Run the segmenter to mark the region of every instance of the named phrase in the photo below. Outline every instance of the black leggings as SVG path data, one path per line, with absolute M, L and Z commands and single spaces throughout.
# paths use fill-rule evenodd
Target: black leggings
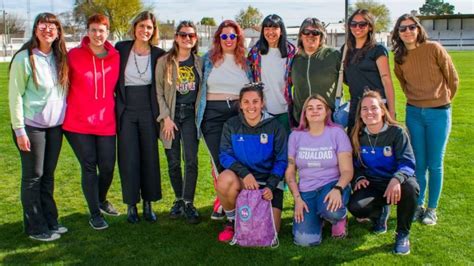
M 58 211 L 53 197 L 54 189 L 54 172 L 56 168 L 62 144 L 62 131 L 61 126 L 50 128 L 38 128 L 30 126 L 25 126 L 25 130 L 30 142 L 30 152 L 20 151 L 22 172 L 21 187 L 21 201 L 23 208 L 24 226 L 25 232 L 29 235 L 34 235 L 48 232 L 49 230 L 58 225 Z M 18 149 L 15 133 L 13 133 L 14 141 Z
M 107 193 L 112 183 L 116 154 L 116 136 L 101 136 L 76 133 L 65 131 L 65 135 L 73 150 L 81 166 L 82 180 L 82 187 L 84 195 L 88 204 L 89 210 L 92 217 L 96 217 L 100 215 L 99 204 L 105 201 Z
M 381 215 L 382 209 L 387 204 L 386 199 L 383 195 L 388 185 L 388 181 L 384 182 L 369 180 L 369 184 L 366 188 L 362 188 L 356 191 L 351 195 L 348 206 L 349 211 L 356 217 L 361 218 L 369 218 L 376 219 Z M 417 200 L 419 193 L 419 186 L 414 177 L 411 177 L 404 182 L 401 186 L 401 198 L 397 205 L 397 232 L 409 233 L 414 215 L 417 205 Z
M 222 133 L 224 123 L 230 118 L 238 115 L 238 101 L 207 101 L 205 110 L 201 129 L 207 146 L 211 155 L 213 161 L 216 166 L 219 174 L 223 169 L 219 161 L 219 155 L 220 141 Z

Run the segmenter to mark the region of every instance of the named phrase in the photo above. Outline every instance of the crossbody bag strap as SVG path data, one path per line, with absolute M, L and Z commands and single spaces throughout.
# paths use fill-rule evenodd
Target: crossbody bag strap
M 344 66 L 345 59 L 347 52 L 347 46 L 345 43 L 342 55 L 341 63 L 339 71 L 337 87 L 336 92 L 336 98 L 342 99 L 343 78 Z

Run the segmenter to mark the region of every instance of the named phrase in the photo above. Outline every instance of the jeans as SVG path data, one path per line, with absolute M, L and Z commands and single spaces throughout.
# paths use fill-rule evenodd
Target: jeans
M 195 194 L 198 172 L 198 160 L 197 155 L 199 142 L 197 138 L 197 130 L 195 122 L 195 109 L 193 104 L 176 104 L 174 122 L 179 130 L 174 132 L 175 136 L 170 149 L 165 150 L 168 162 L 170 180 L 177 199 L 183 199 L 187 202 L 193 202 Z M 181 149 L 183 152 L 183 158 L 185 169 L 183 178 L 181 167 Z
M 48 232 L 53 227 L 58 225 L 58 212 L 54 198 L 54 172 L 56 168 L 62 144 L 62 131 L 61 126 L 50 128 L 39 128 L 26 125 L 25 130 L 31 145 L 30 152 L 20 151 L 22 172 L 21 187 L 21 201 L 23 208 L 24 227 L 25 231 L 28 235 L 35 235 Z M 18 147 L 15 134 L 13 133 L 14 142 Z
M 387 205 L 386 199 L 383 195 L 390 180 L 384 181 L 379 181 L 369 180 L 369 184 L 366 188 L 362 188 L 356 191 L 351 195 L 348 208 L 352 215 L 358 218 L 368 218 L 375 219 L 379 218 L 382 212 L 382 208 Z M 419 192 L 419 187 L 414 177 L 409 177 L 401 186 L 401 198 L 397 205 L 397 227 L 396 231 L 407 234 L 409 233 L 416 208 L 416 202 Z
M 327 201 L 325 204 L 324 199 L 328 193 L 332 190 L 332 188 L 338 181 L 333 181 L 313 191 L 304 192 L 300 192 L 301 198 L 308 205 L 309 212 L 303 211 L 304 216 L 304 220 L 298 224 L 295 220 L 293 223 L 293 229 L 294 243 L 301 246 L 312 246 L 320 244 L 322 237 L 322 229 L 323 219 L 333 224 L 346 217 L 347 213 L 346 205 L 349 199 L 350 191 L 350 187 L 349 185 L 343 190 L 342 199 L 343 206 L 334 212 L 327 210 Z
M 406 124 L 410 134 L 411 142 L 414 152 L 416 163 L 416 167 L 415 171 L 418 183 L 420 187 L 420 194 L 418 198 L 417 205 L 424 205 L 426 189 L 428 185 L 428 208 L 437 208 L 442 189 L 443 179 L 443 161 L 447 143 L 451 128 L 451 108 L 444 109 L 428 108 L 423 108 L 407 105 L 406 110 Z M 429 177 L 427 180 L 427 170 L 429 173 Z
M 65 131 L 65 135 L 73 150 L 81 166 L 82 184 L 83 193 L 86 199 L 91 217 L 96 217 L 100 215 L 99 204 L 105 201 L 107 193 L 112 183 L 116 154 L 116 136 L 102 136 L 76 133 Z

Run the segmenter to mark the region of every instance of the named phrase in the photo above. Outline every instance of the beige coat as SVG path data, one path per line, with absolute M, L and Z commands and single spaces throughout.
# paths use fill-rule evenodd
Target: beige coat
M 159 109 L 159 114 L 157 121 L 160 125 L 160 137 L 165 149 L 171 149 L 172 141 L 164 139 L 163 127 L 164 129 L 164 118 L 169 117 L 174 121 L 176 101 L 176 95 L 177 67 L 172 67 L 171 78 L 169 83 L 166 74 L 166 61 L 169 55 L 167 54 L 159 59 L 155 68 L 156 82 L 157 98 Z M 194 66 L 200 78 L 202 82 L 202 61 L 200 57 L 194 54 Z M 199 100 L 201 97 L 201 85 L 199 88 L 195 105 L 195 111 L 198 111 Z M 173 59 L 173 65 L 178 66 L 178 62 Z

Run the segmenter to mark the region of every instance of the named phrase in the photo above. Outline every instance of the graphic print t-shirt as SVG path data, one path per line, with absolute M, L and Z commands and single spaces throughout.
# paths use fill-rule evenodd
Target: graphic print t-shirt
M 336 127 L 330 127 L 326 126 L 322 134 L 318 136 L 314 136 L 306 131 L 293 131 L 289 137 L 288 148 L 288 157 L 294 157 L 299 176 L 299 190 L 303 192 L 313 191 L 331 182 L 339 180 L 340 174 L 337 155 L 342 152 L 352 152 L 352 148 L 349 139 L 343 129 Z
M 189 58 L 184 61 L 179 62 L 178 75 L 177 83 L 176 88 L 177 92 L 176 101 L 177 104 L 194 104 L 196 100 L 198 90 L 200 81 L 198 73 L 194 66 L 194 57 L 192 54 Z

